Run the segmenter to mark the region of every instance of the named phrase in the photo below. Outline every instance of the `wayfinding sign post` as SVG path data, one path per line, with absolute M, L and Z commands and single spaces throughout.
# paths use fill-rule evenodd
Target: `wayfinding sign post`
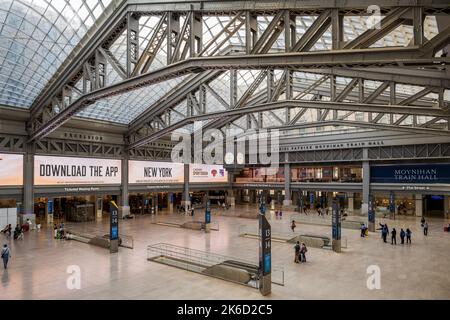
M 117 205 L 114 201 L 110 201 L 110 253 L 114 253 L 118 252 L 119 241 L 118 222 L 118 215 L 119 209 Z
M 259 288 L 262 295 L 267 295 L 271 293 L 271 227 L 265 216 L 266 208 L 265 197 L 264 193 L 261 193 L 260 200 L 259 227 L 260 242 L 259 255 L 259 263 L 260 277 Z

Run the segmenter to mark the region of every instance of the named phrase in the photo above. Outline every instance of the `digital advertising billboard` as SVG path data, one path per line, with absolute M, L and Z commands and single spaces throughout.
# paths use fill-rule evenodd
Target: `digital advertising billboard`
M 61 157 L 39 156 L 35 156 L 34 163 L 34 184 L 39 186 L 56 185 L 106 185 L 121 184 L 121 160 L 106 159 L 88 158 Z
M 19 186 L 23 185 L 23 155 L 17 154 L 4 154 L 0 153 L 0 186 Z
M 189 182 L 194 183 L 224 183 L 228 182 L 228 173 L 222 165 L 193 164 L 190 164 L 189 177 Z
M 138 161 L 130 160 L 129 163 L 129 173 L 128 171 L 129 179 L 128 177 L 129 184 L 142 184 L 165 183 L 184 183 L 184 163 L 160 162 L 142 161 Z

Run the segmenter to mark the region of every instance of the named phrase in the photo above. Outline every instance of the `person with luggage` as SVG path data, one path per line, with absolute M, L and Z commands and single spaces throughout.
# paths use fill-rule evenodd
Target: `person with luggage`
M 5 271 L 7 269 L 7 265 L 10 257 L 11 257 L 10 250 L 7 244 L 4 244 L 4 247 L 2 248 L 1 257 L 3 261 Z
M 296 245 L 294 247 L 295 254 L 294 261 L 295 263 L 299 263 L 300 253 L 301 246 L 300 245 L 299 241 L 297 241 Z
M 424 235 L 427 236 L 428 234 L 428 224 L 425 220 L 423 227 Z
M 360 235 L 361 237 L 365 237 L 366 233 L 366 227 L 364 223 L 362 223 L 361 226 L 361 235 Z
M 302 243 L 301 245 L 300 252 L 300 262 L 306 262 L 306 256 L 307 248 L 305 244 L 306 243 Z
M 5 234 L 5 235 L 8 240 L 11 236 L 12 230 L 11 224 L 8 224 L 1 232 Z
M 404 244 L 404 242 L 406 234 L 404 230 L 403 229 L 402 227 L 400 233 L 401 244 Z
M 396 236 L 397 232 L 395 228 L 393 228 L 391 232 L 391 244 L 395 244 L 396 246 Z

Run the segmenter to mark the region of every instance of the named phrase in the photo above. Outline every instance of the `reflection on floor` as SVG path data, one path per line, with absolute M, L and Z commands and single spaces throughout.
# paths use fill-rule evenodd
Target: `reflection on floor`
M 193 218 L 173 214 L 161 213 L 156 216 L 140 216 L 133 220 L 120 220 L 120 233 L 133 236 L 135 249 L 120 248 L 119 254 L 109 254 L 108 250 L 74 241 L 54 240 L 50 228 L 26 233 L 23 240 L 10 241 L 12 257 L 8 271 L 0 270 L 1 278 L 0 299 L 262 299 L 450 299 L 450 257 L 449 253 L 450 233 L 443 232 L 443 225 L 450 223 L 441 219 L 429 220 L 429 237 L 423 236 L 419 219 L 383 220 L 392 228 L 410 227 L 413 232 L 412 245 L 395 245 L 381 243 L 380 233 L 371 233 L 368 238 L 361 238 L 358 230 L 342 229 L 343 236 L 348 239 L 348 247 L 341 255 L 328 250 L 309 248 L 306 264 L 294 264 L 292 244 L 272 242 L 273 264 L 285 267 L 285 286 L 272 285 L 272 295 L 263 298 L 257 290 L 157 263 L 147 261 L 146 247 L 151 244 L 166 243 L 207 251 L 256 262 L 258 258 L 258 242 L 253 239 L 238 236 L 241 227 L 257 228 L 257 220 L 253 219 L 222 216 L 217 214 L 218 209 L 213 209 L 213 220 L 218 222 L 220 230 L 206 234 L 202 231 L 168 227 L 153 223 L 160 220 L 170 221 L 203 220 L 203 215 L 199 210 Z M 378 265 L 381 271 L 381 290 L 369 290 L 366 285 L 369 275 L 366 268 L 371 265 Z M 79 230 L 102 235 L 109 232 L 109 220 L 95 223 L 83 223 L 76 226 Z M 69 276 L 67 269 L 71 264 L 81 268 L 81 289 L 68 290 L 66 283 Z M 270 212 L 269 219 L 275 232 L 290 232 L 290 213 L 285 212 L 282 219 L 276 219 L 274 213 Z M 299 224 L 296 231 L 331 236 L 331 227 Z M 240 207 L 229 210 L 230 215 L 241 211 L 257 211 L 256 207 Z

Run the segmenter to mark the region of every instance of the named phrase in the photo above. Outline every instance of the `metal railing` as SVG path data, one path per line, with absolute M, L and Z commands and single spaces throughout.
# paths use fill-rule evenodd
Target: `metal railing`
M 330 236 L 326 235 L 307 233 L 295 232 L 281 231 L 271 229 L 271 235 L 272 241 L 283 240 L 278 242 L 283 242 L 289 243 L 294 240 L 297 241 L 296 238 L 300 240 L 297 240 L 302 242 L 301 237 L 329 239 L 327 240 L 329 241 L 324 240 L 324 246 L 321 248 L 326 248 L 331 247 L 332 240 Z M 246 225 L 240 225 L 238 230 L 240 236 L 259 237 L 259 230 Z M 347 237 L 341 237 L 341 248 L 347 248 Z M 327 241 L 329 244 L 327 246 Z
M 331 215 L 319 216 L 313 213 L 308 215 L 302 214 L 295 214 L 290 217 L 291 222 L 294 220 L 299 223 L 311 224 L 315 225 L 332 226 L 332 219 Z M 359 229 L 362 223 L 367 223 L 367 221 L 360 219 L 353 220 L 353 217 L 348 220 L 347 221 L 347 217 L 343 217 L 345 218 L 341 218 L 341 227 L 351 229 Z
M 177 267 L 189 271 L 198 273 L 249 286 L 255 288 L 259 288 L 259 277 L 258 264 L 252 261 L 213 253 L 165 243 L 160 243 L 147 246 L 147 260 Z M 245 274 L 244 271 L 248 272 L 248 278 L 244 281 L 239 281 L 223 275 L 211 272 L 216 266 L 232 266 L 235 270 L 239 270 Z M 280 285 L 284 285 L 284 268 L 272 265 L 272 283 Z

